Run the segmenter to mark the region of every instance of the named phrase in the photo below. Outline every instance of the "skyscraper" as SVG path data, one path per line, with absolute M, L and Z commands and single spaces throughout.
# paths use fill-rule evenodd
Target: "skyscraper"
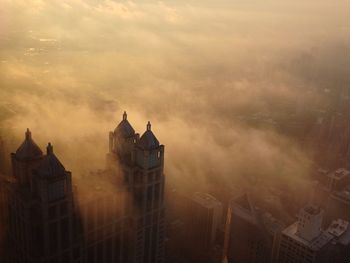
M 306 263 L 331 262 L 328 246 L 333 238 L 333 235 L 321 229 L 323 216 L 323 210 L 318 207 L 308 205 L 301 209 L 298 215 L 298 221 L 283 230 L 279 251 L 279 262 L 283 263 L 284 262 Z
M 203 262 L 208 262 L 216 240 L 218 232 L 222 224 L 223 204 L 211 195 L 206 193 L 197 192 L 184 200 L 187 213 L 185 223 L 186 231 L 184 243 L 190 251 L 187 253 L 192 255 L 192 260 Z
M 232 263 L 243 263 L 247 262 L 254 263 L 275 263 L 276 261 L 279 240 L 282 229 L 282 224 L 268 213 L 255 207 L 252 203 L 249 194 L 245 194 L 233 200 L 230 205 L 228 210 L 228 214 L 225 243 L 225 252 L 227 258 L 227 262 Z
M 7 239 L 11 250 L 8 254 L 10 262 L 79 262 L 80 256 L 81 243 L 78 237 L 79 235 L 74 226 L 75 222 L 75 204 L 73 196 L 71 174 L 70 172 L 66 170 L 54 153 L 53 146 L 48 143 L 46 156 L 32 139 L 31 132 L 27 130 L 24 141 L 17 151 L 11 155 L 12 159 L 13 177 L 8 182 L 4 188 L 4 192 L 3 196 L 7 205 Z
M 129 193 L 132 205 L 130 220 L 131 224 L 130 235 L 130 245 L 133 252 L 131 263 L 142 262 L 147 263 L 164 262 L 164 186 L 165 180 L 163 171 L 164 167 L 164 146 L 160 144 L 156 137 L 152 131 L 150 121 L 147 125 L 146 130 L 141 137 L 137 134 L 127 119 L 127 115 L 125 111 L 122 120 L 115 130 L 110 135 L 108 162 L 109 170 L 123 177 L 122 180 Z

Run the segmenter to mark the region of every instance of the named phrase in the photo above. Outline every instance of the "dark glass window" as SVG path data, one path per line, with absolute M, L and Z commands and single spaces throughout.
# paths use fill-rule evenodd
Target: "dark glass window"
M 53 253 L 57 250 L 58 244 L 58 235 L 57 237 L 58 232 L 57 227 L 57 223 L 51 223 L 49 226 L 49 239 L 50 249 L 51 253 Z
M 49 213 L 49 218 L 50 220 L 55 219 L 57 215 L 56 216 L 57 212 L 56 214 L 57 209 L 56 208 L 58 207 L 54 206 L 50 206 L 49 208 L 48 215 Z
M 67 214 L 68 210 L 67 203 L 65 202 L 61 204 L 60 207 L 60 212 L 61 216 L 63 216 Z
M 147 207 L 150 208 L 152 204 L 153 187 L 152 185 L 150 186 L 148 186 L 147 191 Z
M 70 219 L 66 218 L 61 221 L 61 238 L 62 244 L 61 244 L 64 249 L 68 248 L 69 246 L 70 233 L 69 228 L 69 220 Z

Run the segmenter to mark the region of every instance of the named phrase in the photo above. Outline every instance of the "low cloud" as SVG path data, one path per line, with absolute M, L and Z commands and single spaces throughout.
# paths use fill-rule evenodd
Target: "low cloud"
M 166 145 L 166 174 L 173 185 L 182 185 L 189 191 L 197 187 L 211 191 L 218 185 L 233 186 L 242 185 L 274 187 L 277 183 L 297 192 L 308 177 L 311 160 L 309 155 L 293 138 L 281 133 L 276 121 L 287 122 L 289 117 L 311 111 L 319 111 L 335 103 L 335 99 L 328 94 L 340 89 L 348 95 L 350 27 L 346 12 L 350 7 L 346 0 L 336 5 L 331 1 L 293 1 L 281 3 L 277 1 L 220 1 L 215 4 L 211 1 L 136 1 L 89 0 L 53 1 L 14 1 L 0 0 L 2 8 L 0 12 L 0 84 L 1 128 L 4 137 L 12 137 L 9 148 L 13 151 L 22 139 L 25 128 L 31 128 L 34 137 L 43 148 L 49 140 L 54 144 L 57 154 L 68 169 L 73 171 L 73 176 L 85 174 L 92 170 L 104 167 L 108 141 L 108 132 L 116 127 L 124 110 L 128 110 L 130 120 L 136 129 L 142 133 L 148 120 L 152 121 L 154 130 L 160 141 Z

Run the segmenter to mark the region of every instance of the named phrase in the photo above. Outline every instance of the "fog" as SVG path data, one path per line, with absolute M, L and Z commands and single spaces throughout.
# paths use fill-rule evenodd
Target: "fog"
M 56 153 L 67 169 L 73 171 L 73 178 L 104 166 L 108 143 L 108 132 L 116 127 L 124 110 L 128 111 L 129 120 L 136 130 L 142 134 L 149 119 L 152 124 L 152 129 L 162 144 L 166 146 L 165 175 L 173 185 L 188 190 L 202 189 L 211 191 L 213 187 L 224 185 L 233 189 L 257 186 L 261 189 L 281 185 L 293 191 L 301 191 L 306 184 L 312 162 L 310 151 L 303 149 L 296 139 L 280 132 L 271 118 L 288 122 L 287 116 L 325 110 L 333 106 L 337 97 L 348 89 L 350 79 L 350 22 L 348 18 L 349 1 L 287 1 L 234 1 L 133 1 L 91 0 L 48 1 L 38 0 L 0 0 L 0 88 L 1 130 L 9 151 L 14 151 L 23 139 L 24 130 L 28 127 L 32 130 L 34 138 L 43 149 L 49 141 L 53 143 Z M 269 115 L 267 125 L 256 125 L 246 120 L 252 116 L 260 119 Z

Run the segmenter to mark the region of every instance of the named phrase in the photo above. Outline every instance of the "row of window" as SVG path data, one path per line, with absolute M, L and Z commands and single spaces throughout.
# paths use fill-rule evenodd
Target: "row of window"
M 161 177 L 161 171 L 158 171 L 154 172 L 150 172 L 146 175 L 142 173 L 136 173 L 134 176 L 134 183 L 137 184 L 142 184 L 146 183 L 148 184 L 153 183 L 157 181 L 160 181 Z M 127 182 L 130 182 L 130 179 L 128 173 L 125 174 Z
M 108 262 L 112 262 L 119 263 L 128 261 L 128 247 L 123 233 L 120 234 L 104 240 L 98 243 L 93 246 L 88 247 L 87 252 L 87 262 L 90 263 Z
M 118 200 L 114 199 L 106 198 L 100 198 L 83 206 L 81 210 L 85 228 L 90 231 L 110 224 L 116 220 L 123 218 L 126 215 L 128 207 L 126 204 L 126 199 L 122 198 Z
M 66 216 L 68 213 L 68 206 L 67 202 L 61 202 L 63 203 L 53 205 L 49 207 L 48 213 L 49 219 L 49 220 L 53 220 L 63 216 Z

